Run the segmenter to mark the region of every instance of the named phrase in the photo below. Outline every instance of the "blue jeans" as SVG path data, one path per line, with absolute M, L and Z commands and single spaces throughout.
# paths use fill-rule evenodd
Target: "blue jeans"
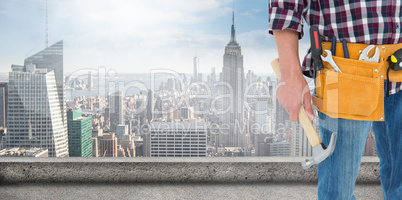
M 345 200 L 356 199 L 353 193 L 367 136 L 371 125 L 375 136 L 377 152 L 380 162 L 380 177 L 383 194 L 383 198 L 389 200 L 402 200 L 402 91 L 385 98 L 385 122 L 358 121 L 354 120 L 338 119 L 331 118 L 319 111 L 319 122 L 322 141 L 326 146 L 329 144 L 332 132 L 338 132 L 338 136 L 336 146 L 333 154 L 323 162 L 319 164 L 317 168 L 319 181 L 318 184 L 318 200 L 340 199 Z

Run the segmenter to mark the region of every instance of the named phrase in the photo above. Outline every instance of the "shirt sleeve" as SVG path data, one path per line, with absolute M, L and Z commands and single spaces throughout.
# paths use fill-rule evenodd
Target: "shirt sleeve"
M 282 30 L 286 29 L 293 30 L 299 32 L 299 38 L 302 38 L 304 34 L 303 31 L 303 24 L 302 13 L 304 9 L 304 0 L 271 0 L 269 4 L 269 33 L 273 35 L 273 31 L 278 30 Z

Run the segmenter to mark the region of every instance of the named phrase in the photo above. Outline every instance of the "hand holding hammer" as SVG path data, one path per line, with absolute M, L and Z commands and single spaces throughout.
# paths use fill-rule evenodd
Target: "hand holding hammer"
M 302 165 L 304 169 L 308 169 L 315 164 L 317 164 L 323 161 L 333 153 L 336 144 L 337 134 L 336 132 L 331 135 L 331 139 L 328 148 L 323 144 L 320 137 L 317 133 L 305 111 L 303 104 L 299 109 L 298 116 L 299 120 L 307 136 L 309 141 L 313 148 L 313 158 L 302 161 Z M 279 81 L 281 79 L 281 75 L 279 65 L 279 59 L 276 59 L 271 62 L 271 65 Z

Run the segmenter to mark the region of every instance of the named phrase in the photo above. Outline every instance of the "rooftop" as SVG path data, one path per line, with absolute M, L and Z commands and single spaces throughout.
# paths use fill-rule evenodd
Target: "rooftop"
M 44 157 L 48 157 L 48 150 L 46 149 L 36 148 L 24 149 L 26 148 L 21 148 L 15 147 L 17 148 L 6 149 L 0 150 L 0 157 L 40 157 L 38 156 Z

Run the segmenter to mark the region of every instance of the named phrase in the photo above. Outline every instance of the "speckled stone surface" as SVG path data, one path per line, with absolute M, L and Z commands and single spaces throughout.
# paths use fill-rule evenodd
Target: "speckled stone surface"
M 292 183 L 287 183 L 203 183 L 122 183 L 118 184 L 112 183 L 108 184 L 62 183 L 24 183 L 12 184 L 0 186 L 0 194 L 1 199 L 37 199 L 52 200 L 56 199 L 64 200 L 91 199 L 95 200 L 104 199 L 160 199 L 164 200 L 177 199 L 234 199 L 232 200 L 241 199 L 242 200 L 247 199 L 300 200 L 312 200 L 317 199 L 317 186 L 313 183 Z M 355 188 L 354 193 L 357 199 L 374 200 L 382 199 L 381 186 L 378 184 L 358 184 Z
M 0 158 L 0 182 L 3 186 L 9 183 L 35 182 L 50 183 L 48 182 L 68 183 L 158 183 L 162 182 L 179 183 L 266 183 L 286 183 L 290 182 L 297 183 L 312 183 L 317 182 L 317 175 L 315 167 L 309 170 L 303 170 L 300 163 L 304 158 L 274 157 L 257 157 L 205 158 L 3 158 Z M 378 158 L 374 157 L 363 157 L 357 183 L 380 183 L 379 172 Z

